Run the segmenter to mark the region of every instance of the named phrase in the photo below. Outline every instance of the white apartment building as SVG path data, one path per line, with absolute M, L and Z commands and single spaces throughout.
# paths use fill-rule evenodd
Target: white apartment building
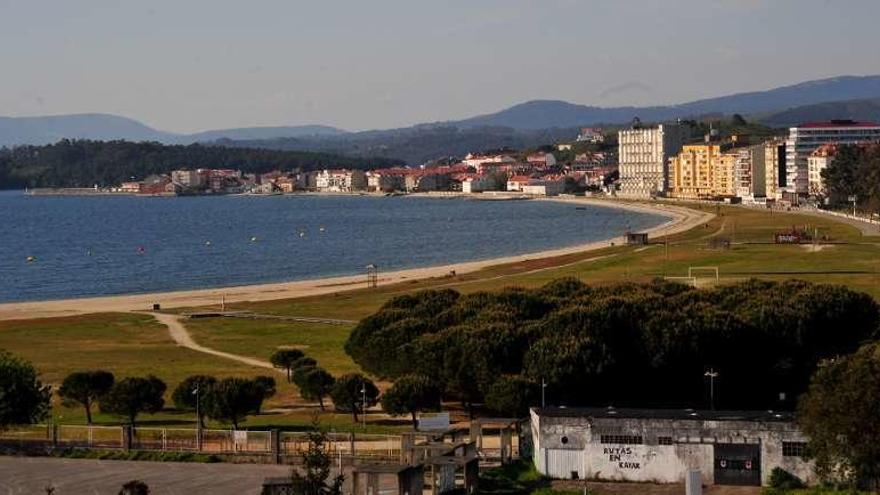
M 805 195 L 809 193 L 808 156 L 822 145 L 827 143 L 850 144 L 880 140 L 880 125 L 870 122 L 858 122 L 850 120 L 834 120 L 826 122 L 805 123 L 789 129 L 789 136 L 786 142 L 786 191 Z
M 735 195 L 746 201 L 752 201 L 756 198 L 766 196 L 765 148 L 763 144 L 738 148 L 735 170 Z
M 318 173 L 316 180 L 316 189 L 320 192 L 349 192 L 362 190 L 366 189 L 367 183 L 366 175 L 363 171 L 357 170 L 325 170 Z
M 620 177 L 620 196 L 647 198 L 665 194 L 668 188 L 668 159 L 681 151 L 685 136 L 682 127 L 677 124 L 664 124 L 654 127 L 635 127 L 618 132 L 618 154 Z

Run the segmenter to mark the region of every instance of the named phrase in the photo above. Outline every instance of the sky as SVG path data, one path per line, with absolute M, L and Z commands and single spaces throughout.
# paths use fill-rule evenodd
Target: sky
M 233 127 L 322 124 L 353 130 L 399 127 L 490 113 L 531 99 L 558 99 L 595 106 L 668 104 L 842 75 L 880 74 L 879 0 L 443 0 L 431 2 L 416 0 L 147 0 L 0 0 L 0 116 L 21 116 L 97 112 L 124 115 L 165 131 L 186 132 Z

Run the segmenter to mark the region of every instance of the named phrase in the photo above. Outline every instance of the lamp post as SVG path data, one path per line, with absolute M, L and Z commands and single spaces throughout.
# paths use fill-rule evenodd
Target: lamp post
M 197 427 L 196 431 L 197 439 L 197 451 L 202 451 L 202 428 L 200 412 L 200 389 L 197 384 L 192 393 L 196 396 L 196 411 Z
M 546 407 L 545 395 L 545 391 L 547 386 L 545 379 L 542 378 L 541 385 L 541 404 L 542 408 Z
M 720 374 L 713 369 L 715 368 L 712 368 L 704 373 L 704 377 L 709 378 L 710 382 L 710 409 L 713 410 L 715 409 L 714 402 L 714 381 Z
M 365 384 L 363 381 L 361 390 L 362 396 L 362 420 L 363 428 L 366 429 L 366 389 Z

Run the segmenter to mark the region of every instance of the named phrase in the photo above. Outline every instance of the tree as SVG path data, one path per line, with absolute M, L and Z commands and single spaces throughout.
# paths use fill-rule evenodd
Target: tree
M 802 396 L 798 406 L 798 422 L 804 434 L 809 438 L 808 454 L 815 459 L 817 474 L 829 481 L 854 483 L 862 489 L 875 490 L 880 486 L 880 344 L 868 344 L 849 356 L 824 361 L 814 375 L 807 393 Z
M 58 393 L 65 401 L 79 404 L 83 406 L 86 412 L 87 424 L 92 425 L 92 420 L 91 409 L 92 405 L 107 393 L 113 386 L 115 379 L 113 374 L 106 371 L 99 370 L 97 371 L 91 371 L 75 372 L 67 375 L 62 383 Z
M 292 377 L 292 371 L 294 362 L 303 357 L 304 357 L 304 353 L 300 350 L 296 349 L 283 349 L 275 352 L 270 356 L 270 363 L 276 368 L 286 370 L 287 381 L 291 383 Z
M 44 419 L 49 412 L 51 388 L 42 384 L 35 369 L 31 363 L 18 358 L 4 350 L 0 350 L 0 431 L 11 425 L 35 423 Z
M 198 411 L 198 424 L 199 428 L 204 428 L 206 413 L 204 406 L 204 398 L 210 393 L 210 389 L 218 382 L 215 377 L 204 375 L 191 375 L 185 379 L 177 386 L 172 395 L 172 400 L 176 408 L 183 410 Z
M 486 396 L 486 406 L 494 412 L 502 416 L 513 416 L 522 417 L 528 415 L 530 407 L 539 403 L 539 385 L 534 381 L 519 375 L 506 375 L 499 378 L 488 390 Z
M 331 390 L 330 395 L 336 409 L 342 412 L 348 412 L 352 413 L 353 421 L 358 422 L 358 414 L 364 412 L 364 405 L 368 408 L 376 404 L 379 395 L 379 391 L 371 380 L 360 374 L 356 373 L 351 373 L 339 377 Z
M 133 480 L 124 484 L 119 492 L 119 495 L 150 495 L 150 490 L 148 486 L 144 481 L 138 480 Z
M 292 369 L 294 372 L 298 369 L 308 367 L 313 367 L 317 366 L 317 361 L 313 358 L 305 356 L 298 359 L 292 363 Z
M 167 388 L 165 383 L 153 375 L 145 377 L 129 377 L 116 382 L 100 402 L 100 408 L 104 412 L 120 416 L 126 419 L 130 426 L 134 426 L 138 415 L 142 413 L 153 414 L 162 410 L 164 406 L 164 394 Z
M 325 446 L 328 440 L 326 432 L 321 428 L 316 416 L 313 422 L 313 428 L 308 434 L 308 450 L 302 454 L 302 470 L 294 468 L 292 479 L 293 493 L 305 495 L 341 495 L 345 476 L 340 473 L 329 482 L 333 460 L 331 456 L 327 454 Z
M 294 373 L 294 382 L 299 387 L 301 396 L 307 400 L 317 400 L 322 411 L 324 410 L 324 398 L 329 395 L 336 381 L 332 375 L 324 369 L 317 367 L 307 367 L 303 368 L 298 368 Z
M 209 418 L 226 423 L 231 423 L 236 431 L 249 414 L 258 413 L 265 398 L 266 390 L 264 386 L 255 381 L 241 378 L 227 378 L 220 381 L 211 388 L 209 393 L 205 398 L 205 409 Z
M 402 377 L 396 381 L 392 387 L 383 394 L 381 404 L 384 411 L 393 416 L 409 414 L 412 420 L 413 428 L 417 429 L 417 412 L 440 410 L 442 388 L 430 379 L 424 375 L 410 374 Z

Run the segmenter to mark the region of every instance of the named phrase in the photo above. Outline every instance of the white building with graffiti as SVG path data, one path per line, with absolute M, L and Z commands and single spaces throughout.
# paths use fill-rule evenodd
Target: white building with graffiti
M 774 468 L 779 467 L 807 482 L 814 482 L 813 465 L 803 457 L 807 441 L 795 425 L 790 413 L 760 412 L 729 412 L 719 411 L 575 408 L 548 407 L 531 409 L 531 424 L 535 466 L 542 474 L 559 479 L 592 479 L 670 483 L 683 482 L 689 470 L 699 470 L 705 484 L 766 485 Z

